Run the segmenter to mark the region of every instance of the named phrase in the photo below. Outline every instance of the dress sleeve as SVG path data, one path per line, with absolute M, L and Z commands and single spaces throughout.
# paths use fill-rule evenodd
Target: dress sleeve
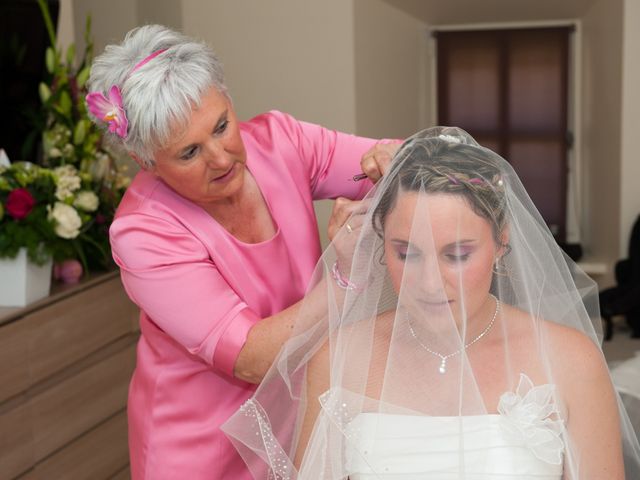
M 211 259 L 205 247 L 194 235 L 181 225 L 148 215 L 136 214 L 119 218 L 111 225 L 110 236 L 114 258 L 121 270 L 122 281 L 129 296 L 148 316 L 157 326 L 187 349 L 190 353 L 198 356 L 222 373 L 232 376 L 236 358 L 245 342 L 249 329 L 260 319 L 242 300 L 223 277 Z
M 299 121 L 287 114 L 275 111 L 270 113 L 277 118 L 283 134 L 289 137 L 296 148 L 299 160 L 305 163 L 307 170 L 314 200 L 330 199 L 342 196 L 352 199 L 361 199 L 372 187 L 372 183 L 367 179 L 357 182 L 352 180 L 353 176 L 361 173 L 360 161 L 363 154 L 376 144 L 376 139 L 361 137 L 332 130 L 310 123 Z

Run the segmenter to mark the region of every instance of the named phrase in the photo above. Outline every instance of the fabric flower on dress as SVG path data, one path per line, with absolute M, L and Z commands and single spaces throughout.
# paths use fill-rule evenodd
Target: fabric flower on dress
M 101 92 L 91 92 L 86 97 L 87 106 L 90 112 L 97 118 L 107 123 L 109 131 L 116 134 L 122 138 L 126 138 L 128 129 L 128 120 L 123 106 L 121 93 L 119 87 L 114 85 L 108 92 L 108 98 L 104 96 Z
M 522 441 L 534 454 L 537 458 L 548 463 L 557 465 L 563 462 L 564 443 L 562 439 L 564 424 L 554 401 L 555 385 L 549 384 L 534 386 L 528 376 L 521 374 L 520 379 L 516 392 L 507 392 L 502 395 L 498 407 L 498 411 L 507 421 L 504 425 L 508 433 L 517 441 Z

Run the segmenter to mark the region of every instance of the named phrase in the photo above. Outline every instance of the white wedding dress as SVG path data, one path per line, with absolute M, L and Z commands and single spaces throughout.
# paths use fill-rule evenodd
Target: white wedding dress
M 453 417 L 437 417 L 373 413 L 359 413 L 346 427 L 347 444 L 345 466 L 351 480 L 395 479 L 410 480 L 426 479 L 449 480 L 463 478 L 482 480 L 506 478 L 519 479 L 558 480 L 562 478 L 564 445 L 562 439 L 563 424 L 553 403 L 554 386 L 550 385 L 533 386 L 527 376 L 523 375 L 516 393 L 508 392 L 502 395 L 499 406 L 499 414 Z
M 457 418 L 451 417 L 423 417 L 377 414 L 360 414 L 351 425 L 361 431 L 361 441 L 347 452 L 347 469 L 351 480 L 395 479 L 410 480 L 426 479 L 451 480 L 461 478 L 487 480 L 505 477 L 521 479 L 558 480 L 562 478 L 562 464 L 550 463 L 537 457 L 530 447 L 522 442 L 515 441 L 507 432 L 504 423 L 508 421 L 500 415 L 488 415 Z M 459 444 L 462 430 L 464 445 Z
M 316 480 L 320 478 L 335 478 L 355 480 L 492 480 L 496 479 L 541 480 L 559 480 L 563 477 L 564 443 L 564 422 L 556 405 L 555 386 L 550 384 L 535 386 L 526 375 L 522 374 L 516 392 L 506 392 L 501 396 L 497 414 L 443 417 L 365 412 L 353 414 L 352 405 L 361 405 L 360 397 L 342 388 L 332 388 L 320 396 L 323 421 L 328 421 L 341 432 L 343 455 L 337 451 L 329 456 L 343 461 L 338 474 L 332 475 L 323 466 L 320 471 L 308 457 L 316 457 L 317 447 L 311 442 L 308 447 L 298 475 L 293 474 L 294 468 L 287 454 L 276 441 L 269 421 L 259 404 L 250 398 L 240 409 L 243 415 L 252 418 L 257 429 L 254 433 L 257 443 L 266 447 L 264 461 L 270 466 L 268 477 L 280 480 Z

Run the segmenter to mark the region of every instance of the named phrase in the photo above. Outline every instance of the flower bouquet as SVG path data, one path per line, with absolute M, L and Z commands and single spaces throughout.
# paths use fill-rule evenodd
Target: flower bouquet
M 90 269 L 107 268 L 111 264 L 108 241 L 108 226 L 126 184 L 122 179 L 120 188 L 107 188 L 88 174 L 80 172 L 72 165 L 65 165 L 53 168 L 47 168 L 27 162 L 19 162 L 0 168 L 0 257 L 14 258 L 21 248 L 26 248 L 29 260 L 40 265 L 52 258 L 57 262 L 73 259 L 79 260 L 87 273 Z
M 89 119 L 84 100 L 92 56 L 92 44 L 90 34 L 90 19 L 87 20 L 84 53 L 75 67 L 75 45 L 68 47 L 65 57 L 56 46 L 56 38 L 46 1 L 38 0 L 50 38 L 51 44 L 46 53 L 47 78 L 40 84 L 39 91 L 43 106 L 43 115 L 41 128 L 43 156 L 40 165 L 25 162 L 5 163 L 0 166 L 0 258 L 15 258 L 21 248 L 26 249 L 29 261 L 41 265 L 53 257 L 54 263 L 73 262 L 86 273 L 99 269 L 107 269 L 112 266 L 108 235 L 108 228 L 129 180 L 123 169 L 117 166 L 115 156 L 102 141 L 102 134 Z

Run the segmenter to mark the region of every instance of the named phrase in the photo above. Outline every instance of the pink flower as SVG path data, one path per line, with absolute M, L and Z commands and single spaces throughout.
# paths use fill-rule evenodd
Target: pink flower
M 11 191 L 7 197 L 6 208 L 7 213 L 15 219 L 20 220 L 26 218 L 31 212 L 36 203 L 35 200 L 27 188 L 18 188 Z
M 108 124 L 108 128 L 110 132 L 115 133 L 122 138 L 127 137 L 128 123 L 125 111 L 123 107 L 121 93 L 118 87 L 114 85 L 109 91 L 107 99 L 101 92 L 91 92 L 86 97 L 87 106 L 89 110 L 96 118 L 100 119 Z

